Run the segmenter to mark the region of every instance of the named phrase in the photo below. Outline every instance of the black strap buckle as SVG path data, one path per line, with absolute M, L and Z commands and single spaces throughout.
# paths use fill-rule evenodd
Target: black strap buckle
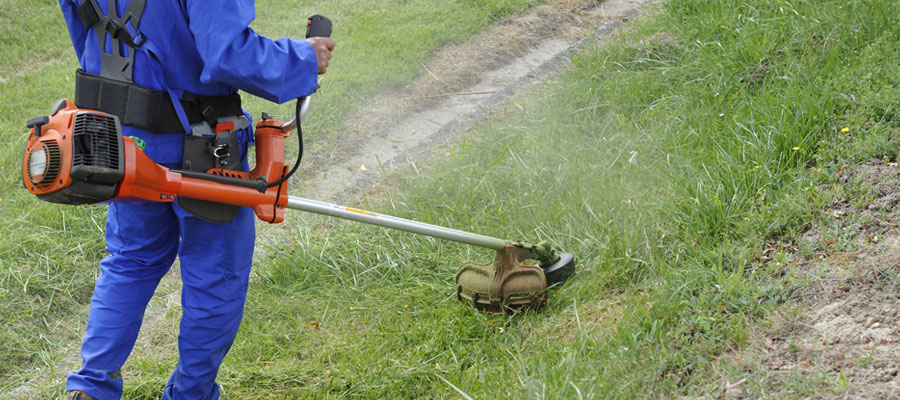
M 140 32 L 138 32 L 136 27 L 139 19 L 143 11 L 143 1 L 137 1 L 127 9 L 123 18 L 112 17 L 104 14 L 95 0 L 82 0 L 78 10 L 79 16 L 86 29 L 93 27 L 96 29 L 102 25 L 105 30 L 111 34 L 112 38 L 122 41 L 131 47 L 141 46 L 146 41 L 146 37 Z M 129 30 L 127 24 L 131 24 L 135 29 Z M 136 32 L 132 36 L 132 32 Z
M 146 39 L 144 35 L 138 31 L 134 37 L 127 28 L 126 24 L 130 23 L 131 18 L 124 19 L 112 18 L 108 18 L 105 28 L 107 32 L 109 32 L 113 39 L 120 40 L 130 47 L 134 48 L 140 46 Z
M 142 32 L 137 32 L 136 36 L 132 36 L 132 42 L 134 47 L 138 47 L 142 45 L 146 40 L 146 38 Z

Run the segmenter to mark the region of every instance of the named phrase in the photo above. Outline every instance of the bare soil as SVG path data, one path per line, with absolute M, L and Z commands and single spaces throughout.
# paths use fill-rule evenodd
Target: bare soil
M 774 317 L 771 327 L 755 332 L 749 350 L 723 357 L 727 364 L 738 369 L 722 385 L 721 397 L 740 398 L 900 399 L 900 262 L 900 170 L 896 163 L 864 165 L 852 171 L 841 172 L 842 177 L 872 190 L 870 200 L 854 206 L 842 201 L 828 210 L 839 232 L 811 229 L 800 237 L 763 252 L 763 259 L 776 251 L 787 251 L 798 258 L 790 273 L 808 277 L 810 284 L 799 294 L 800 305 L 787 307 Z M 848 242 L 837 246 L 838 236 L 849 238 Z

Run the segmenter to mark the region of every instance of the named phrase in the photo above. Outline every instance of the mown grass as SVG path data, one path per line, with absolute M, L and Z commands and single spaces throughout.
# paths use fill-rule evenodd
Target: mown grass
M 790 299 L 799 282 L 787 266 L 761 265 L 755 256 L 764 243 L 797 234 L 838 196 L 862 192 L 851 187 L 830 188 L 832 174 L 844 164 L 895 156 L 896 122 L 900 4 L 871 0 L 803 1 L 670 0 L 662 11 L 607 45 L 591 47 L 574 57 L 574 67 L 558 82 L 512 110 L 502 119 L 482 126 L 431 166 L 412 169 L 367 205 L 379 211 L 513 239 L 547 239 L 577 255 L 582 266 L 570 282 L 553 292 L 546 311 L 517 317 L 478 314 L 455 300 L 451 273 L 465 260 L 491 258 L 485 251 L 401 233 L 314 217 L 282 243 L 269 248 L 250 296 L 244 325 L 219 377 L 229 395 L 238 398 L 644 398 L 681 395 L 721 395 L 721 383 L 710 377 L 718 354 L 746 344 L 748 328 L 762 320 L 768 311 Z M 166 379 L 165 366 L 174 361 L 141 357 L 130 396 L 150 397 Z M 786 397 L 804 397 L 833 390 L 826 381 L 799 381 L 774 390 Z
M 36 375 L 45 375 L 78 341 L 84 321 L 85 304 L 89 301 L 99 260 L 104 256 L 103 231 L 105 220 L 105 207 L 63 207 L 37 201 L 21 189 L 21 154 L 26 136 L 24 121 L 33 116 L 44 114 L 57 99 L 74 95 L 73 71 L 78 68 L 57 1 L 6 0 L 0 10 L 0 94 L 0 136 L 5 144 L 0 152 L 0 233 L 9 239 L 0 242 L 0 352 L 0 393 Z M 504 16 L 537 3 L 533 0 L 503 0 L 427 2 L 379 1 L 290 2 L 281 0 L 257 1 L 257 18 L 252 27 L 265 35 L 302 37 L 307 14 L 318 13 L 331 17 L 335 23 L 334 36 L 339 44 L 331 68 L 322 83 L 328 87 L 316 96 L 316 108 L 330 110 L 312 116 L 306 126 L 310 137 L 333 134 L 344 112 L 378 91 L 409 80 L 433 51 L 441 45 L 462 39 Z M 287 117 L 293 106 L 278 107 L 258 99 L 245 97 L 246 108 L 255 116 L 264 111 Z

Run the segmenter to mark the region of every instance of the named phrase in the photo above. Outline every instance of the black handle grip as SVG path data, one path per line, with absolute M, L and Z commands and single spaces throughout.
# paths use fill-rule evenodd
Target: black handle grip
M 306 38 L 317 37 L 330 37 L 332 33 L 332 22 L 326 17 L 317 14 L 309 17 L 307 27 Z

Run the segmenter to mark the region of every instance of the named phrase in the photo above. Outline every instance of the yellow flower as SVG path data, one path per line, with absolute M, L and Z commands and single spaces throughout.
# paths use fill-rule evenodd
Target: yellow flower
M 846 127 L 844 127 L 841 131 L 842 133 L 846 133 L 850 131 L 850 129 Z
M 753 168 L 756 169 L 762 168 L 760 167 L 762 166 L 758 165 Z
M 799 146 L 796 146 L 792 148 L 793 151 L 797 151 L 801 149 L 800 148 Z

